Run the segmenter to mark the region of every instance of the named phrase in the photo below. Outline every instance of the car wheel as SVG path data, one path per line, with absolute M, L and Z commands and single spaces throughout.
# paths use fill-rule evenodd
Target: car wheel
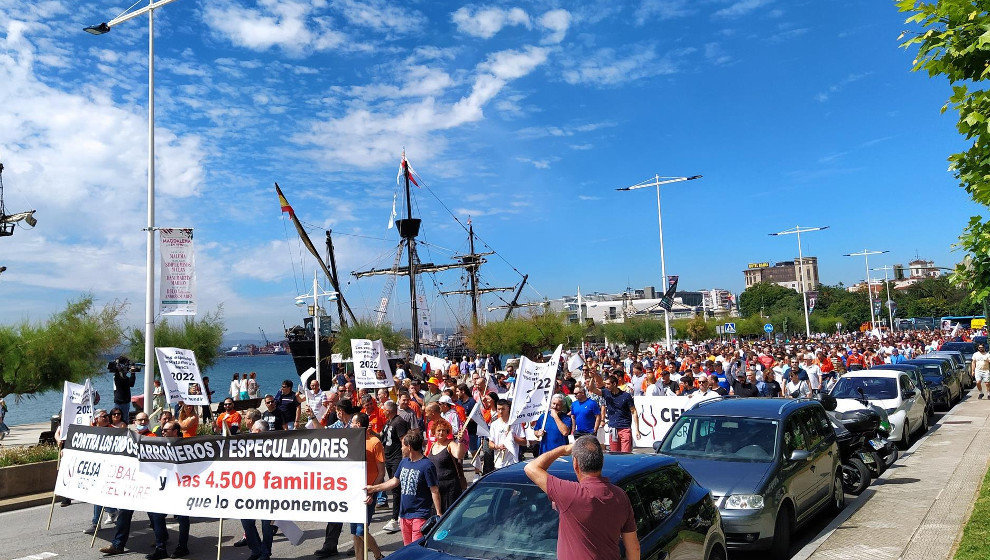
M 787 560 L 789 557 L 789 552 L 792 528 L 792 520 L 789 506 L 785 506 L 780 509 L 775 522 L 773 540 L 770 550 L 770 555 L 773 560 Z
M 862 461 L 856 457 L 852 457 L 842 465 L 842 484 L 845 492 L 855 495 L 859 495 L 869 486 L 871 479 L 870 471 Z
M 841 468 L 836 471 L 836 473 L 833 479 L 832 497 L 830 507 L 832 513 L 837 514 L 843 510 L 845 506 L 845 493 L 842 481 L 842 473 Z
M 929 420 L 927 416 L 924 416 L 921 431 L 919 434 L 919 438 L 925 435 L 929 431 L 930 425 Z
M 707 560 L 726 560 L 726 553 L 725 549 L 720 546 L 716 544 L 712 549 L 709 554 Z
M 903 426 L 901 438 L 898 444 L 901 450 L 905 450 L 909 449 L 910 445 L 910 438 L 911 434 L 909 422 L 905 419 L 904 425 Z

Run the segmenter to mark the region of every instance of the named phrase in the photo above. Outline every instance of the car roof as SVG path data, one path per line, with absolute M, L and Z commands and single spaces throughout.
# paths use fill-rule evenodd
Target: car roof
M 962 348 L 975 347 L 975 342 L 957 341 L 949 341 L 951 342 L 946 342 L 942 344 L 942 348 L 949 347 L 949 349 L 958 348 Z
M 905 360 L 907 361 L 896 364 L 884 364 L 873 366 L 871 366 L 870 370 L 878 370 L 876 369 L 885 370 L 912 371 L 918 370 L 918 366 L 911 363 L 914 360 Z
M 865 378 L 874 377 L 895 378 L 899 378 L 903 371 L 885 370 L 872 369 L 845 373 L 841 378 Z
M 681 416 L 726 416 L 777 419 L 787 415 L 792 411 L 808 406 L 821 406 L 816 400 L 808 399 L 767 398 L 723 398 L 703 401 L 698 403 L 688 410 L 683 412 Z
M 919 358 L 908 360 L 909 363 L 925 364 L 938 364 L 945 363 L 945 357 L 932 357 L 928 358 L 923 357 Z
M 677 459 L 656 454 L 622 453 L 605 453 L 602 475 L 616 484 L 635 476 L 664 467 L 677 464 Z M 510 466 L 494 471 L 483 478 L 483 482 L 516 483 L 532 483 L 524 472 L 525 463 L 517 463 Z M 549 474 L 562 479 L 576 481 L 576 477 L 570 457 L 562 457 L 552 463 L 548 470 Z

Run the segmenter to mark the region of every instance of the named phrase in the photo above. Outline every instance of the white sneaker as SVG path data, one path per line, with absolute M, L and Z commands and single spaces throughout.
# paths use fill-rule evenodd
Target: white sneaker
M 384 525 L 383 530 L 390 533 L 395 533 L 400 531 L 399 525 L 395 519 L 391 519 Z

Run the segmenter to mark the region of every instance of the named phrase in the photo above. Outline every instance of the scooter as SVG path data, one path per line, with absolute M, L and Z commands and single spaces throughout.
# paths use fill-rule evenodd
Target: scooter
M 873 443 L 878 437 L 878 430 L 880 423 L 880 416 L 870 409 L 863 409 L 846 412 L 837 412 L 835 398 L 824 394 L 817 397 L 826 410 L 835 431 L 840 455 L 844 492 L 857 495 L 864 491 L 874 477 L 880 476 L 887 466 L 875 450 Z

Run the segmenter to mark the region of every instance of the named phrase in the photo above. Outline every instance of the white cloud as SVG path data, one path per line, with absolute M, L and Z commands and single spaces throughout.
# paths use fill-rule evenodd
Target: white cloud
M 526 163 L 532 165 L 538 169 L 549 169 L 552 163 L 561 159 L 556 157 L 551 158 L 539 159 L 534 159 L 526 157 L 516 157 L 516 160 L 522 163 Z
M 446 146 L 446 138 L 435 133 L 459 127 L 483 119 L 483 107 L 493 100 L 509 82 L 527 75 L 547 60 L 547 48 L 528 46 L 521 50 L 505 50 L 494 53 L 476 67 L 470 89 L 455 102 L 446 104 L 431 95 L 403 103 L 389 103 L 369 107 L 363 106 L 349 108 L 343 115 L 314 121 L 308 126 L 306 131 L 295 136 L 293 140 L 312 149 L 311 156 L 325 165 L 341 164 L 363 168 L 369 168 L 395 161 L 403 146 L 415 146 L 415 157 L 428 158 L 443 151 Z
M 696 51 L 692 48 L 688 48 L 671 51 L 661 57 L 657 55 L 655 47 L 651 46 L 646 47 L 634 46 L 630 54 L 620 56 L 613 48 L 603 48 L 587 56 L 580 56 L 577 61 L 568 61 L 562 74 L 566 82 L 572 84 L 590 84 L 604 86 L 612 86 L 647 77 L 673 74 L 679 71 L 680 58 Z
M 249 8 L 228 0 L 218 0 L 203 7 L 203 20 L 217 34 L 229 40 L 232 44 L 254 50 L 262 51 L 277 47 L 292 55 L 302 55 L 310 52 L 336 49 L 355 50 L 370 50 L 370 45 L 350 40 L 342 31 L 331 28 L 329 18 L 315 15 L 316 8 L 326 8 L 326 0 L 314 0 L 310 2 L 299 0 L 257 0 L 258 8 Z
M 636 25 L 642 25 L 655 17 L 662 21 L 690 15 L 694 12 L 688 6 L 688 0 L 644 0 L 635 11 Z
M 715 12 L 715 17 L 734 18 L 743 16 L 771 3 L 774 0 L 739 0 L 731 5 Z
M 404 9 L 397 5 L 391 4 L 384 0 L 334 0 L 333 5 L 351 24 L 363 26 L 379 31 L 390 31 L 402 33 L 409 33 L 421 29 L 426 26 L 427 20 L 421 13 Z
M 817 102 L 822 103 L 827 102 L 832 94 L 839 92 L 851 84 L 871 76 L 874 72 L 863 72 L 859 73 L 852 73 L 835 83 L 829 86 L 826 91 L 820 92 L 815 95 L 814 98 Z
M 561 42 L 564 38 L 571 22 L 571 15 L 567 10 L 561 9 L 557 9 L 546 12 L 539 18 L 538 22 L 541 27 L 549 31 L 549 33 L 544 40 L 545 43 L 556 44 Z
M 500 31 L 504 26 L 520 26 L 531 27 L 530 19 L 527 13 L 520 8 L 505 9 L 494 7 L 476 7 L 464 6 L 452 13 L 452 21 L 460 32 L 473 36 L 487 39 L 492 37 Z

